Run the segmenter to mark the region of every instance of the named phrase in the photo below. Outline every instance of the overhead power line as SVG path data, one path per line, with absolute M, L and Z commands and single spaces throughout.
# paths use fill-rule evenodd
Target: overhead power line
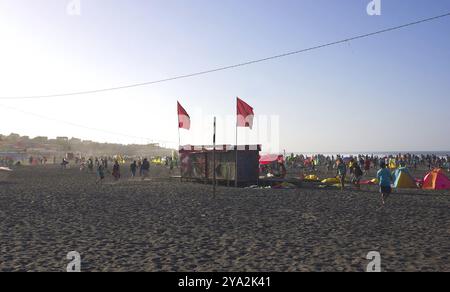
M 35 99 L 57 97 L 66 97 L 71 96 L 93 94 L 126 89 L 145 86 L 194 77 L 241 67 L 286 57 L 298 54 L 333 46 L 348 42 L 365 38 L 413 26 L 433 21 L 450 16 L 450 12 L 432 17 L 385 29 L 348 38 L 299 50 L 285 53 L 264 58 L 258 59 L 236 64 L 212 69 L 189 74 L 176 76 L 168 78 L 146 82 L 114 87 L 99 89 L 57 94 L 27 96 L 5 97 L 0 97 L 0 99 Z

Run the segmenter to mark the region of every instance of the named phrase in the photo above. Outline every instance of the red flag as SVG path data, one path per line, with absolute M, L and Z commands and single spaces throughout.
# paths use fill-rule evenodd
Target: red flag
M 249 127 L 251 130 L 253 126 L 253 121 L 254 115 L 253 108 L 243 101 L 238 97 L 237 100 L 237 126 L 240 127 Z
M 178 118 L 179 128 L 190 130 L 190 117 L 186 111 L 180 104 L 178 101 L 177 103 Z

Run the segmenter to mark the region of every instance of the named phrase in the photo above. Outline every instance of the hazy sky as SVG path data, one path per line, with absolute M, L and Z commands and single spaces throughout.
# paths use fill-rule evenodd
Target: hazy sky
M 212 114 L 218 117 L 218 143 L 235 143 L 235 97 L 239 96 L 253 106 L 257 115 L 254 130 L 240 129 L 240 143 L 263 143 L 267 149 L 306 152 L 319 151 L 450 150 L 450 16 L 443 19 L 398 31 L 264 63 L 198 77 L 126 90 L 89 95 L 28 100 L 0 100 L 0 133 L 16 132 L 24 135 L 73 136 L 91 140 L 130 143 L 144 143 L 154 140 L 176 145 L 178 141 L 176 101 L 180 101 L 193 118 L 191 132 L 182 131 L 182 144 L 212 144 Z M 382 16 L 367 16 L 366 7 L 370 0 L 327 1 L 323 0 L 163 0 L 159 1 L 81 0 L 81 16 L 69 16 L 65 10 L 69 0 L 0 0 L 0 97 L 51 94 L 118 86 L 167 78 L 260 58 L 309 47 L 449 12 L 450 0 L 382 0 Z

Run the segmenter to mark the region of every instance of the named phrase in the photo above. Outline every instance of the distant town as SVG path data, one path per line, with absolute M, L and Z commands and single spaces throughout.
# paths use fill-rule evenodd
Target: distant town
M 81 156 L 85 157 L 94 156 L 102 156 L 106 155 L 111 156 L 119 155 L 128 156 L 144 156 L 148 157 L 165 156 L 171 156 L 173 151 L 172 149 L 163 148 L 158 144 L 136 145 L 128 145 L 108 143 L 103 143 L 75 138 L 63 137 L 57 137 L 53 139 L 43 136 L 31 138 L 27 136 L 23 136 L 13 133 L 8 135 L 0 135 L 0 158 L 16 162 L 19 161 L 25 162 L 31 156 L 45 158 L 50 163 L 54 160 L 58 161 L 63 158 L 68 156 Z

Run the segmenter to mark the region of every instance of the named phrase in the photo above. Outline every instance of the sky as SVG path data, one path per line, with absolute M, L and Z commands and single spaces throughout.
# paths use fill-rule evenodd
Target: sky
M 450 151 L 450 17 L 388 33 L 266 62 L 201 76 L 141 87 L 95 94 L 35 99 L 7 99 L 3 98 L 67 93 L 113 87 L 168 78 L 267 57 L 323 44 L 450 12 L 450 0 L 381 0 L 381 15 L 369 16 L 366 8 L 370 0 L 327 1 L 323 0 L 148 0 L 79 0 L 81 10 L 66 9 L 74 0 L 0 0 L 0 133 L 8 134 L 12 132 L 30 136 L 66 136 L 111 143 L 143 143 L 158 142 L 165 146 L 177 148 L 177 144 L 212 145 L 212 119 L 217 116 L 217 144 L 234 144 L 236 137 L 235 127 L 236 101 L 237 95 L 255 108 L 255 124 L 252 130 L 243 128 L 238 130 L 238 144 L 262 144 L 264 152 L 425 151 Z M 192 119 L 191 131 L 178 131 L 176 109 L 177 100 L 185 107 Z

